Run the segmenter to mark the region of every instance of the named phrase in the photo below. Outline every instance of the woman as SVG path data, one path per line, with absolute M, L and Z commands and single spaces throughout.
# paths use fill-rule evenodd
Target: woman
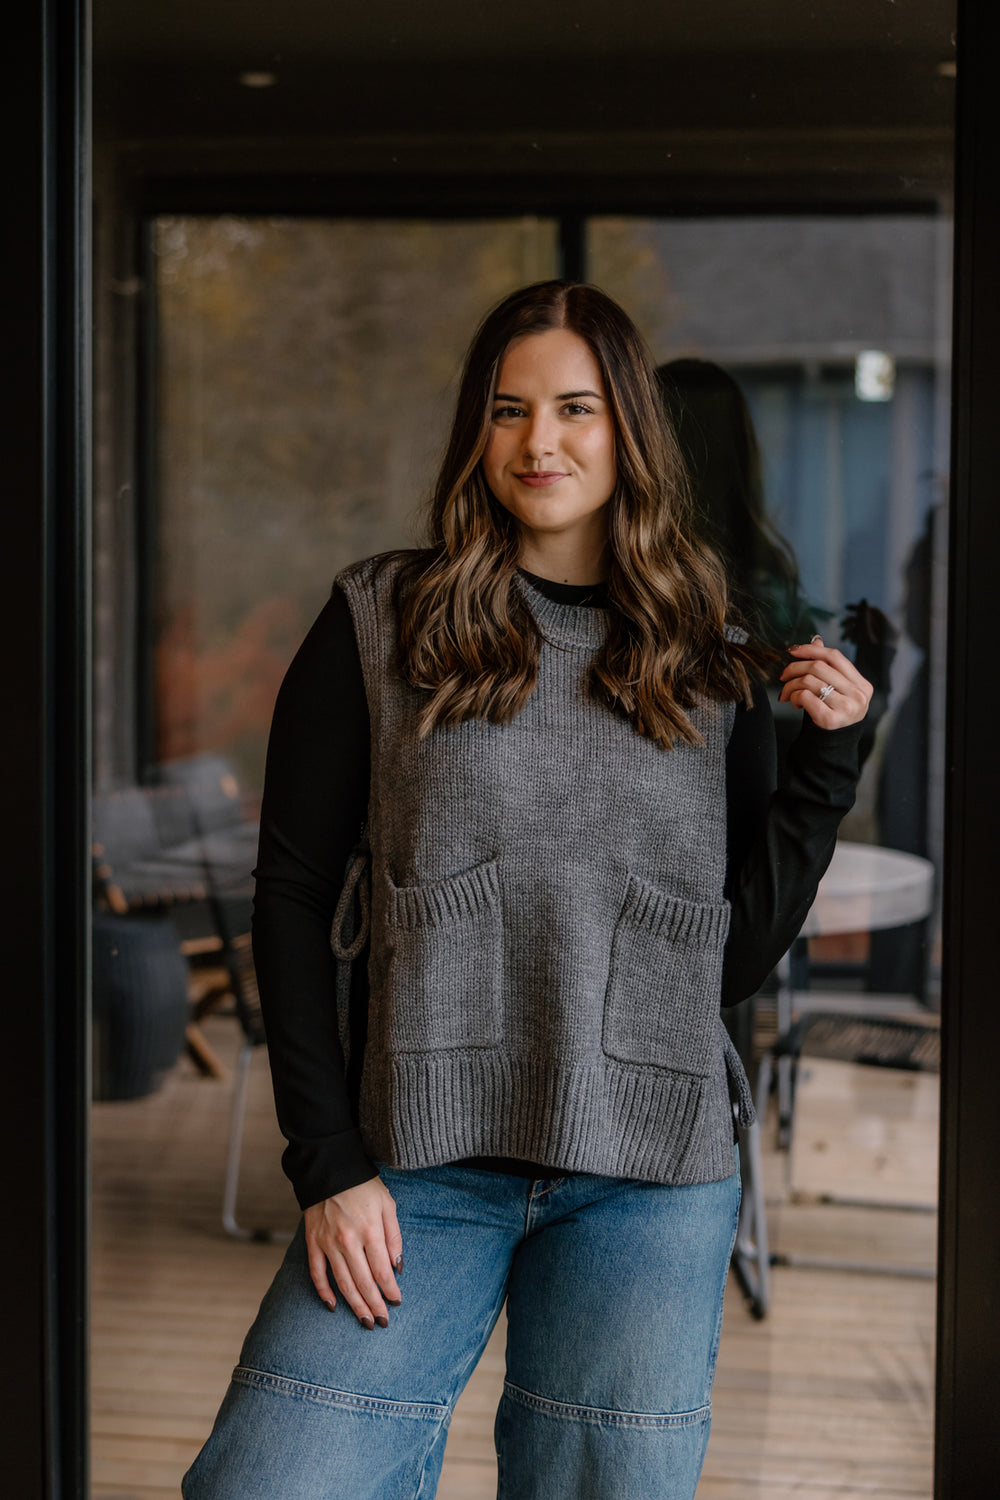
M 837 823 L 854 798 L 857 730 L 870 690 L 847 660 L 818 641 L 792 649 L 781 695 L 806 711 L 785 789 L 772 800 L 773 734 L 766 698 L 754 681 L 769 654 L 728 630 L 720 566 L 688 538 L 684 478 L 643 343 L 622 309 L 594 288 L 547 281 L 513 294 L 488 316 L 472 342 L 433 507 L 430 547 L 348 568 L 289 672 L 274 714 L 263 812 L 254 943 L 287 1169 L 304 1212 L 302 1226 L 249 1334 L 212 1436 L 184 1483 L 187 1498 L 431 1497 L 437 1482 L 451 1409 L 507 1300 L 507 1379 L 496 1425 L 500 1496 L 682 1499 L 694 1494 L 708 1436 L 711 1387 L 739 1195 L 733 1116 L 751 1120 L 750 1092 L 720 1020 L 720 1006 L 751 994 L 795 933 L 833 848 Z M 336 1009 L 330 922 L 340 955 L 353 958 L 349 1014 Z
M 761 455 L 748 404 L 736 380 L 715 362 L 683 357 L 659 366 L 656 372 L 668 420 L 676 435 L 694 491 L 696 529 L 726 567 L 731 603 L 737 606 L 754 639 L 781 650 L 789 641 L 810 637 L 816 628 L 815 610 L 811 609 L 802 592 L 797 562 L 788 542 L 778 532 L 766 509 Z

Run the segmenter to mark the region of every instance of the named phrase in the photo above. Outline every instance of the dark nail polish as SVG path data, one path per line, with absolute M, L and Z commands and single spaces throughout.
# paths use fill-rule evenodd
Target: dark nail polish
M 389 1321 L 387 1315 L 380 1315 L 374 1320 L 380 1328 L 387 1329 L 389 1325 Z
M 323 1299 L 323 1303 L 325 1307 L 331 1311 L 331 1312 L 335 1310 L 335 1305 L 333 1301 L 327 1299 Z
M 371 1316 L 367 1316 L 360 1319 L 362 1326 L 368 1331 L 374 1331 L 374 1319 Z
M 393 1268 L 397 1273 L 402 1271 L 403 1267 L 403 1256 L 401 1252 L 393 1262 Z

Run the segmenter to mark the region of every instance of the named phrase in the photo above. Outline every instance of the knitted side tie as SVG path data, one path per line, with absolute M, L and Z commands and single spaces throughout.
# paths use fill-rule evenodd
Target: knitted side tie
M 349 963 L 359 956 L 367 939 L 370 926 L 370 893 L 369 882 L 363 878 L 367 872 L 370 861 L 370 851 L 366 839 L 352 860 L 333 917 L 330 940 L 333 953 L 339 960 Z M 352 939 L 345 930 L 354 927 L 354 908 L 355 892 L 357 896 L 359 918 L 355 934 Z

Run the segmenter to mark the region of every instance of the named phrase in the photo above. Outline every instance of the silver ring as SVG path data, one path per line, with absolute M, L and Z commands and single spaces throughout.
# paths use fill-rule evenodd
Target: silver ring
M 818 694 L 819 700 L 821 703 L 825 702 L 828 698 L 835 690 L 834 684 L 826 683 Z

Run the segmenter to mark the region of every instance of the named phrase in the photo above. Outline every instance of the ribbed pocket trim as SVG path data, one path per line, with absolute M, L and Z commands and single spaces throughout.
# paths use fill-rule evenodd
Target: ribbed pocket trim
M 424 926 L 438 926 L 467 919 L 485 908 L 497 908 L 500 897 L 499 877 L 497 860 L 490 860 L 442 881 L 416 886 L 402 887 L 389 884 L 388 918 L 390 923 L 405 930 L 412 930 Z
M 622 913 L 623 917 L 651 933 L 688 946 L 718 948 L 723 945 L 728 933 L 730 918 L 730 903 L 697 903 L 678 898 L 630 873 Z

